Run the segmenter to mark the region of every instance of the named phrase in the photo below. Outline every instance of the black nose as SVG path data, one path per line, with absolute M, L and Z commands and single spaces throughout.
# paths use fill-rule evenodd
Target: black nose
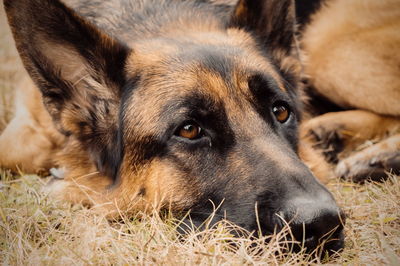
M 291 230 L 291 235 L 297 243 L 293 246 L 297 250 L 303 247 L 306 248 L 307 252 L 311 252 L 315 250 L 333 252 L 338 251 L 343 248 L 344 241 L 343 230 L 345 219 L 344 215 L 333 201 L 314 201 L 298 198 L 288 203 L 285 209 L 278 213 L 279 217 L 278 227 L 282 227 L 285 223 L 289 225 Z

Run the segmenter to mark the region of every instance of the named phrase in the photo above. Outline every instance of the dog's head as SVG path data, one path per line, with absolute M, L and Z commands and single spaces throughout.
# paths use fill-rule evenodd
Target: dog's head
M 41 91 L 44 103 L 59 130 L 70 138 L 72 156 L 77 149 L 87 155 L 83 161 L 65 165 L 70 170 L 90 164 L 95 166 L 102 176 L 109 179 L 108 190 L 117 191 L 116 196 L 132 201 L 140 199 L 181 211 L 188 210 L 193 221 L 199 225 L 215 210 L 214 221 L 226 218 L 251 231 L 261 229 L 263 233 L 270 233 L 283 226 L 283 220 L 290 222 L 295 238 L 304 239 L 306 246 L 315 247 L 322 236 L 330 234 L 335 238 L 341 238 L 342 225 L 340 212 L 332 196 L 316 179 L 298 157 L 297 125 L 300 118 L 299 108 L 298 67 L 294 49 L 294 12 L 293 1 L 271 0 L 259 1 L 241 0 L 229 14 L 219 17 L 208 3 L 184 2 L 179 9 L 163 2 L 165 21 L 159 16 L 152 25 L 132 19 L 121 36 L 111 37 L 112 30 L 107 33 L 56 0 L 5 0 L 5 5 L 17 46 L 27 70 Z M 333 241 L 329 248 L 337 250 L 342 247 L 342 240 Z M 170 5 L 177 5 L 177 1 L 171 1 Z M 179 19 L 171 19 L 175 14 Z

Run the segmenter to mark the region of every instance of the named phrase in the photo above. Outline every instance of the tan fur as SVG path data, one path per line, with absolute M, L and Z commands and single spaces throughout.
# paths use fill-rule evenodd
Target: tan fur
M 20 170 L 25 172 L 36 173 L 45 172 L 55 164 L 54 154 L 62 147 L 65 138 L 56 130 L 50 116 L 44 107 L 40 93 L 28 76 L 21 81 L 16 92 L 15 101 L 15 116 L 0 136 L 0 148 L 1 152 L 0 161 L 0 165 L 16 171 Z
M 400 81 L 399 77 L 400 69 L 399 65 L 400 59 L 399 49 L 400 45 L 400 0 L 328 0 L 327 4 L 314 16 L 310 25 L 305 29 L 302 45 L 308 57 L 305 66 L 306 74 L 310 76 L 311 83 L 319 92 L 340 106 L 370 110 L 379 114 L 394 115 L 400 115 Z

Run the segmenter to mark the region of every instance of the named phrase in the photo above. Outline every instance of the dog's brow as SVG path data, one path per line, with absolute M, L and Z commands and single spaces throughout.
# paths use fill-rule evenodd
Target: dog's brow
M 272 76 L 266 74 L 256 73 L 255 73 L 248 78 L 248 83 L 250 92 L 252 93 L 254 97 L 258 98 L 262 95 L 263 96 L 273 95 L 279 93 L 281 93 L 281 88 L 280 90 L 279 82 L 272 77 Z
M 205 94 L 201 93 L 194 92 L 190 94 L 182 97 L 178 101 L 175 99 L 164 105 L 163 111 L 161 113 L 161 117 L 168 116 L 174 113 L 190 114 L 194 112 L 209 111 L 216 110 L 221 108 L 212 97 L 210 97 Z

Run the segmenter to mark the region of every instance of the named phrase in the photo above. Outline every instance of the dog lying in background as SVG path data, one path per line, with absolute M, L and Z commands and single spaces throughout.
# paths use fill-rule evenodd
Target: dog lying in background
M 389 172 L 400 174 L 400 56 L 398 52 L 400 44 L 400 1 L 394 0 L 375 1 L 371 0 L 331 0 L 325 2 L 317 13 L 311 16 L 311 23 L 305 26 L 302 36 L 302 45 L 307 57 L 305 65 L 305 71 L 308 76 L 308 82 L 313 91 L 327 99 L 343 110 L 339 112 L 331 112 L 317 117 L 303 124 L 303 136 L 309 137 L 322 148 L 328 161 L 337 164 L 335 171 L 336 176 L 350 180 L 361 182 L 367 179 L 379 180 Z M 375 143 L 359 151 L 360 145 L 371 139 Z M 320 1 L 302 1 L 315 4 Z
M 3 167 L 31 172 L 46 171 L 54 165 L 62 169 L 62 179 L 53 181 L 49 188 L 54 196 L 71 202 L 86 204 L 112 216 L 119 210 L 128 212 L 156 208 L 168 208 L 175 212 L 190 211 L 190 219 L 198 226 L 214 211 L 213 223 L 225 218 L 250 231 L 260 230 L 266 235 L 284 226 L 282 219 L 288 221 L 295 238 L 311 251 L 325 241 L 325 250 L 340 250 L 343 246 L 343 216 L 331 194 L 315 177 L 326 183 L 330 175 L 329 162 L 337 163 L 336 172 L 340 177 L 361 179 L 392 169 L 398 169 L 399 137 L 394 135 L 349 157 L 342 157 L 367 139 L 387 137 L 398 130 L 399 107 L 395 103 L 399 96 L 398 63 L 400 57 L 391 50 L 400 42 L 395 27 L 399 22 L 395 9 L 396 1 L 303 1 L 270 0 L 204 1 L 142 0 L 138 1 L 22 0 L 5 0 L 4 4 L 18 50 L 31 79 L 21 85 L 16 97 L 16 115 L 0 137 L 0 163 Z M 300 137 L 297 129 L 302 117 L 308 118 L 309 104 L 304 107 L 303 70 L 307 76 L 307 87 L 342 108 L 364 109 L 330 113 L 306 120 L 300 127 Z M 302 23 L 301 40 L 305 64 L 301 60 L 296 34 L 295 8 Z M 369 17 L 368 9 L 376 6 L 375 19 Z M 261 228 L 257 224 L 257 212 Z

